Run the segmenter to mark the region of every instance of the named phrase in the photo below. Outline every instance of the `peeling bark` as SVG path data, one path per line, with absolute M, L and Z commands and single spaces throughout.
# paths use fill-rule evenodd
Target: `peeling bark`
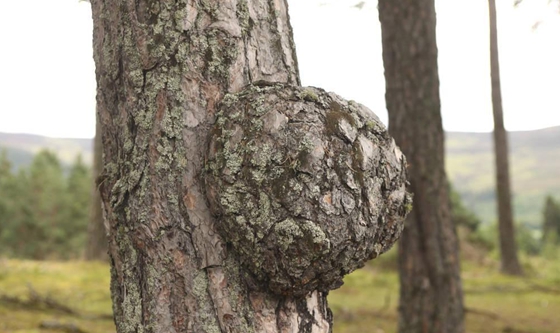
M 104 150 L 104 169 L 99 181 L 105 216 L 109 226 L 109 252 L 111 260 L 111 291 L 117 332 L 237 332 L 241 333 L 262 332 L 331 332 L 332 315 L 327 305 L 326 290 L 314 290 L 304 295 L 280 295 L 254 288 L 246 270 L 219 231 L 220 222 L 211 214 L 206 196 L 203 175 L 210 131 L 215 121 L 219 103 L 227 93 L 236 93 L 249 84 L 260 81 L 299 85 L 297 63 L 285 0 L 249 1 L 245 0 L 203 1 L 91 0 L 94 23 L 94 58 L 96 63 L 98 116 L 102 124 L 102 138 Z

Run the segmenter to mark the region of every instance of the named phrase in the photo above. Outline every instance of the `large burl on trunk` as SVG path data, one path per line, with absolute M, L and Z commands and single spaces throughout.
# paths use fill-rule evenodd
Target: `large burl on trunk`
M 104 151 L 104 169 L 99 181 L 103 205 L 109 228 L 113 308 L 118 332 L 331 332 L 333 319 L 325 298 L 329 290 L 340 285 L 343 276 L 390 247 L 400 233 L 410 199 L 405 190 L 405 159 L 374 115 L 362 106 L 315 88 L 301 88 L 286 5 L 284 0 L 254 1 L 131 1 L 92 0 L 94 23 L 94 54 L 98 87 L 97 99 Z
M 362 105 L 344 100 L 337 95 L 313 88 L 276 85 L 267 87 L 252 86 L 236 95 L 226 95 L 219 111 L 210 144 L 208 171 L 208 194 L 210 202 L 220 221 L 218 228 L 234 250 L 251 277 L 260 282 L 258 289 L 267 290 L 280 295 L 303 296 L 316 290 L 327 291 L 341 286 L 344 275 L 362 266 L 364 262 L 388 250 L 400 234 L 407 207 L 412 203 L 405 190 L 406 161 L 377 117 Z

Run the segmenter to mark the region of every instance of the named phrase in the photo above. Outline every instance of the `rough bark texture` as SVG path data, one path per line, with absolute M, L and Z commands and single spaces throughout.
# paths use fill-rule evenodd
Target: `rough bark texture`
M 104 150 L 104 172 L 99 180 L 105 216 L 109 226 L 109 252 L 111 260 L 111 286 L 114 314 L 118 332 L 240 332 L 331 332 L 332 316 L 326 302 L 326 292 L 314 291 L 300 297 L 278 296 L 267 290 L 252 289 L 238 258 L 220 234 L 217 227 L 221 222 L 213 217 L 208 205 L 202 176 L 206 153 L 219 102 L 225 94 L 238 92 L 245 86 L 259 80 L 299 85 L 299 77 L 285 0 L 250 1 L 182 0 L 170 1 L 122 0 L 92 0 L 94 24 L 94 55 L 98 88 L 97 102 Z
M 504 127 L 500 79 L 498 45 L 496 7 L 495 0 L 489 0 L 490 44 L 491 66 L 492 98 L 494 125 L 494 134 L 496 177 L 498 212 L 499 235 L 501 259 L 501 269 L 503 273 L 514 275 L 521 275 L 522 271 L 517 254 L 517 245 L 515 237 L 511 199 L 508 150 L 507 133 Z
M 219 231 L 236 252 L 258 289 L 282 295 L 303 296 L 315 290 L 326 292 L 342 285 L 342 277 L 389 249 L 399 238 L 407 208 L 412 206 L 411 199 L 406 192 L 406 160 L 383 125 L 373 113 L 362 105 L 346 101 L 334 94 L 315 88 L 303 88 L 276 84 L 272 86 L 251 86 L 236 95 L 227 95 L 220 109 L 210 144 L 207 168 L 208 197 L 211 205 L 220 218 Z
M 107 252 L 107 242 L 106 227 L 104 223 L 101 200 L 100 194 L 98 188 L 98 186 L 95 181 L 92 185 L 92 190 L 90 211 L 90 215 L 88 225 L 87 241 L 85 255 L 85 260 L 101 260 L 106 261 L 108 257 Z M 102 154 L 101 129 L 99 121 L 96 121 L 96 134 L 94 140 L 94 153 L 92 173 L 95 180 L 99 176 L 103 167 Z
M 386 99 L 389 116 L 389 131 L 406 156 L 409 164 L 410 188 L 414 196 L 414 208 L 408 217 L 399 245 L 400 297 L 399 316 L 399 333 L 447 332 L 464 332 L 464 313 L 457 238 L 455 228 L 451 221 L 449 191 L 444 168 L 444 136 L 440 111 L 440 107 L 436 36 L 436 18 L 433 0 L 408 0 L 404 1 L 380 0 L 378 5 L 382 31 L 383 54 L 386 83 Z

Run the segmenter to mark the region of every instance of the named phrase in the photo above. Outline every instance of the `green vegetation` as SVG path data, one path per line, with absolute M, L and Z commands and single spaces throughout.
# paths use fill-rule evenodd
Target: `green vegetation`
M 494 215 L 492 147 L 490 134 L 474 134 L 448 133 L 448 172 L 457 192 L 451 191 L 453 220 L 459 228 L 463 265 L 463 280 L 467 309 L 467 332 L 514 332 L 537 333 L 556 332 L 560 324 L 560 234 L 560 180 L 554 176 L 559 168 L 560 154 L 555 143 L 560 142 L 560 128 L 512 134 L 512 161 L 516 216 L 518 220 L 517 238 L 526 275 L 523 279 L 499 275 L 497 232 Z M 103 263 L 32 261 L 20 259 L 76 259 L 81 257 L 85 241 L 91 181 L 90 170 L 78 154 L 72 157 L 73 163 L 63 162 L 51 151 L 17 150 L 26 145 L 21 145 L 6 152 L 0 150 L 0 333 L 62 332 L 54 330 L 39 329 L 42 323 L 72 324 L 86 332 L 114 332 L 109 291 L 109 266 Z M 335 316 L 334 333 L 370 332 L 377 333 L 396 332 L 399 282 L 396 270 L 397 250 L 393 249 L 347 277 L 343 287 L 330 293 L 329 301 Z M 15 170 L 12 156 L 14 152 L 30 160 Z M 61 304 L 68 307 L 71 312 L 56 307 Z M 556 194 L 556 198 L 551 196 L 546 197 L 546 193 Z
M 522 132 L 510 132 L 510 150 L 515 219 L 532 229 L 538 229 L 545 196 L 549 193 L 560 200 L 560 177 L 555 176 L 560 168 L 560 150 L 558 144 L 560 140 L 560 126 L 546 129 Z M 485 224 L 489 224 L 497 220 L 494 193 L 495 186 L 493 144 L 491 133 L 468 133 L 446 132 L 446 167 L 450 180 L 468 208 Z M 84 158 L 84 162 L 89 165 L 92 160 L 92 139 L 57 139 L 32 135 L 0 133 L 0 146 L 7 149 L 9 158 L 14 168 L 28 166 L 36 153 L 42 149 L 47 148 L 57 154 L 61 161 L 64 169 L 74 161 L 77 155 L 81 154 Z
M 513 193 L 514 216 L 515 220 L 532 229 L 540 229 L 541 215 L 544 199 L 548 193 L 560 198 L 560 179 L 557 175 L 560 168 L 560 150 L 558 144 L 560 140 L 560 126 L 546 129 L 522 132 L 510 132 L 510 162 Z M 497 220 L 497 213 L 494 194 L 495 186 L 495 176 L 492 133 L 468 133 L 446 132 L 446 167 L 450 180 L 460 194 L 465 203 L 466 207 L 473 211 L 486 225 Z
M 463 267 L 463 282 L 467 308 L 466 331 L 475 333 L 492 332 L 532 332 L 536 333 L 555 332 L 560 322 L 560 318 L 556 315 L 560 308 L 560 289 L 557 289 L 560 263 L 533 258 L 525 260 L 525 265 L 530 268 L 530 276 L 525 278 L 515 278 L 499 275 L 498 261 L 491 261 L 487 264 L 480 265 L 467 262 Z M 330 294 L 329 300 L 334 313 L 335 322 L 334 333 L 368 332 L 396 332 L 398 296 L 398 280 L 397 273 L 379 269 L 374 261 L 364 269 L 355 272 L 346 278 L 344 286 Z
M 5 152 L 0 152 L 0 222 L 0 254 L 13 257 L 36 259 L 64 259 L 80 257 L 84 247 L 88 218 L 91 183 L 90 169 L 78 157 L 65 175 L 60 162 L 55 154 L 49 151 L 40 151 L 34 158 L 28 169 L 20 169 L 15 175 Z
M 83 243 L 84 236 L 85 214 L 81 207 L 85 207 L 90 190 L 84 172 L 91 158 L 91 139 L 56 139 L 30 135 L 0 133 L 0 145 L 7 148 L 7 155 L 2 153 L 0 166 L 0 253 L 29 258 L 40 258 L 32 252 L 45 255 L 45 249 L 30 244 L 27 240 L 39 237 L 52 242 L 65 236 L 55 236 L 57 228 L 46 228 L 46 225 L 59 225 L 69 228 L 63 234 L 72 235 L 73 245 L 59 251 L 66 257 L 77 258 L 82 250 L 78 245 Z M 459 133 L 447 132 L 446 146 L 448 174 L 456 192 L 452 190 L 453 214 L 457 224 L 466 226 L 473 231 L 480 226 L 481 230 L 475 232 L 470 236 L 481 245 L 492 248 L 496 236 L 494 224 L 496 220 L 494 192 L 493 150 L 491 133 Z M 546 193 L 556 195 L 556 200 L 560 199 L 560 178 L 554 176 L 559 168 L 560 154 L 557 144 L 560 140 L 560 127 L 535 131 L 510 133 L 515 216 L 518 226 L 521 247 L 530 253 L 536 253 L 544 246 L 534 240 L 540 238 L 538 231 L 543 226 L 541 220 Z M 33 157 L 42 147 L 48 147 L 52 153 L 48 157 L 44 152 Z M 31 182 L 44 189 L 31 195 Z M 20 239 L 11 236 L 21 234 L 25 230 L 25 237 Z M 77 159 L 81 152 L 87 157 L 82 161 Z M 44 236 L 45 229 L 50 229 L 51 236 Z M 42 216 L 49 208 L 52 213 Z M 75 185 L 64 184 L 60 182 L 71 182 Z M 458 204 L 461 198 L 465 204 Z M 560 236 L 554 236 L 559 242 Z M 58 193 L 67 191 L 71 193 Z
M 0 262 L 0 333 L 57 332 L 38 329 L 42 322 L 71 323 L 86 332 L 115 332 L 114 325 L 110 318 L 111 308 L 109 289 L 109 266 L 103 263 L 67 262 L 48 262 L 5 260 Z M 498 261 L 487 259 L 483 265 L 468 261 L 463 266 L 463 282 L 467 309 L 467 332 L 478 333 L 512 332 L 553 333 L 560 327 L 560 317 L 556 315 L 560 310 L 560 262 L 538 258 L 524 257 L 524 263 L 529 275 L 524 278 L 507 277 L 499 274 Z M 334 333 L 396 332 L 398 296 L 398 279 L 396 271 L 388 268 L 382 258 L 372 261 L 364 269 L 356 271 L 345 278 L 345 285 L 328 296 L 335 320 Z M 31 299 L 30 288 L 40 298 L 49 298 L 53 304 L 62 304 L 76 312 L 71 315 L 58 310 L 55 306 L 22 304 Z M 18 299 L 23 303 L 9 302 L 5 298 Z
M 470 210 L 466 208 L 458 192 L 451 187 L 450 194 L 452 220 L 457 226 L 461 226 L 466 228 L 472 231 L 476 231 L 481 223 L 480 219 Z
M 73 324 L 84 331 L 95 333 L 115 331 L 111 316 L 111 304 L 109 288 L 110 277 L 108 264 L 92 262 L 67 262 L 3 260 L 0 259 L 0 333 L 25 333 L 48 332 L 62 332 L 38 329 L 42 323 L 55 322 L 62 324 Z M 75 314 L 70 314 L 57 308 L 59 304 L 73 310 Z M 45 304 L 39 300 L 50 300 L 51 305 Z

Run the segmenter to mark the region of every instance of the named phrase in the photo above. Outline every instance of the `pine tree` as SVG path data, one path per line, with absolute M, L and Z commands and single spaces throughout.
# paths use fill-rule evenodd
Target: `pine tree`
M 497 17 L 495 0 L 489 0 L 490 45 L 491 67 L 492 99 L 494 126 L 495 162 L 498 215 L 499 237 L 501 260 L 501 269 L 503 273 L 513 275 L 522 275 L 523 273 L 518 257 L 518 248 L 515 235 L 515 227 L 513 219 L 513 211 L 511 199 L 511 182 L 509 170 L 509 157 L 507 133 L 504 126 L 502 102 L 498 46 Z
M 25 244 L 24 248 L 20 247 L 18 251 L 26 257 L 30 257 L 34 259 L 45 259 L 51 257 L 56 257 L 57 248 L 66 243 L 66 232 L 62 227 L 65 223 L 64 211 L 66 198 L 64 173 L 60 162 L 56 154 L 44 149 L 36 154 L 29 168 L 26 198 L 28 207 L 32 213 L 20 224 L 21 236 Z
M 89 168 L 84 164 L 80 154 L 76 159 L 70 169 L 66 184 L 65 215 L 63 223 L 60 227 L 65 231 L 65 249 L 61 247 L 61 253 L 66 257 L 78 257 L 82 253 L 86 240 L 86 234 L 89 212 L 91 182 L 91 174 Z
M 405 229 L 399 243 L 399 266 L 400 284 L 399 333 L 436 332 L 459 333 L 464 331 L 464 311 L 457 236 L 455 226 L 452 220 L 449 188 L 444 166 L 444 134 L 441 120 L 436 35 L 436 17 L 434 0 L 409 0 L 403 1 L 379 0 L 378 5 L 382 31 L 383 56 L 386 86 L 386 101 L 389 118 L 389 131 L 408 159 L 410 178 L 410 189 L 414 196 L 414 208 L 408 216 Z

